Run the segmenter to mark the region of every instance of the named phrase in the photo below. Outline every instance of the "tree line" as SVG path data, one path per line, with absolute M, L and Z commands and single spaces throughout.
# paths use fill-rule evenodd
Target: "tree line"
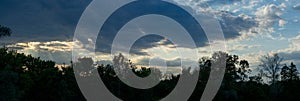
M 209 75 L 212 70 L 211 66 L 215 63 L 215 59 L 212 57 L 204 57 L 199 60 L 199 68 L 191 72 L 191 68 L 183 69 L 181 74 L 163 74 L 157 69 L 135 66 L 131 61 L 127 60 L 123 61 L 129 65 L 126 69 L 122 69 L 122 71 L 130 70 L 140 77 L 145 77 L 154 72 L 157 77 L 153 79 L 161 79 L 160 83 L 154 87 L 146 90 L 142 89 L 133 88 L 122 82 L 116 74 L 116 71 L 113 65 L 94 65 L 92 58 L 81 58 L 78 62 L 72 63 L 72 65 L 60 68 L 55 66 L 55 62 L 42 60 L 13 50 L 10 51 L 6 48 L 0 48 L 0 100 L 21 100 L 25 101 L 44 100 L 59 100 L 63 101 L 68 100 L 85 100 L 78 87 L 74 75 L 87 75 L 93 71 L 97 71 L 99 74 L 102 80 L 111 93 L 123 100 L 148 100 L 150 101 L 162 99 L 170 93 L 176 85 L 178 80 L 182 76 L 199 74 L 197 85 L 193 93 L 189 99 L 191 101 L 200 100 L 202 94 L 207 83 Z M 262 59 L 261 70 L 255 75 L 249 76 L 253 71 L 250 69 L 248 60 L 240 60 L 237 55 L 232 55 L 222 52 L 218 52 L 214 55 L 221 54 L 225 54 L 226 60 L 225 73 L 220 89 L 214 99 L 216 101 L 242 101 L 259 100 L 263 101 L 288 100 L 297 100 L 299 95 L 300 88 L 298 86 L 300 83 L 297 69 L 295 64 L 293 62 L 289 65 L 279 65 L 282 59 L 277 54 L 264 56 Z M 80 71 L 74 71 L 73 69 L 74 65 L 81 65 L 92 66 L 87 69 L 85 68 Z M 266 77 L 266 81 L 262 79 Z M 271 82 L 265 82 L 269 80 Z

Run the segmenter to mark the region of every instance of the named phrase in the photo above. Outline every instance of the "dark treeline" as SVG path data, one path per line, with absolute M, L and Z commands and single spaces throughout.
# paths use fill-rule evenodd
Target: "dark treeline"
M 169 94 L 177 84 L 178 79 L 182 76 L 192 76 L 199 72 L 199 77 L 197 85 L 193 93 L 188 100 L 193 101 L 199 101 L 208 80 L 209 75 L 213 68 L 211 68 L 220 54 L 223 54 L 226 59 L 226 66 L 220 68 L 225 68 L 225 74 L 220 88 L 214 99 L 216 101 L 281 101 L 297 100 L 300 95 L 300 83 L 296 66 L 292 63 L 287 65 L 280 65 L 282 60 L 277 54 L 273 55 L 267 55 L 262 57 L 259 67 L 261 69 L 257 71 L 253 71 L 249 68 L 249 64 L 247 60 L 240 60 L 237 55 L 231 55 L 221 52 L 214 53 L 211 57 L 204 57 L 199 60 L 199 69 L 193 70 L 190 68 L 183 69 L 181 73 L 177 75 L 173 74 L 163 74 L 157 69 L 152 69 L 143 67 L 139 68 L 129 61 L 125 60 L 123 62 L 128 64 L 128 68 L 116 70 L 113 65 L 94 65 L 91 58 L 81 58 L 75 63 L 71 63 L 71 65 L 60 68 L 56 67 L 54 61 L 46 61 L 14 51 L 10 51 L 6 48 L 0 48 L 0 101 L 16 101 L 20 100 L 25 101 L 37 101 L 42 100 L 51 101 L 56 100 L 60 101 L 71 100 L 85 100 L 79 89 L 76 82 L 75 75 L 86 76 L 95 71 L 100 74 L 102 80 L 110 91 L 116 96 L 124 100 L 128 101 L 143 100 L 147 101 L 160 100 Z M 117 75 L 116 77 L 116 72 L 128 71 L 128 70 L 132 71 L 137 75 L 141 77 L 145 77 L 152 73 L 158 76 L 152 79 L 159 79 L 162 81 L 159 84 L 152 88 L 144 90 L 130 87 L 121 81 Z M 73 67 L 75 67 L 83 64 L 88 67 L 82 69 L 82 71 L 73 71 Z M 114 60 L 121 56 L 116 56 Z M 266 77 L 266 81 L 262 79 Z
M 45 100 L 50 101 L 59 100 L 57 101 L 64 100 L 74 100 L 85 99 L 80 92 L 76 83 L 76 79 L 74 77 L 74 73 L 71 67 L 59 69 L 58 67 L 55 67 L 55 62 L 51 61 L 45 61 L 38 58 L 35 58 L 29 55 L 28 56 L 22 53 L 17 53 L 17 51 L 10 51 L 6 48 L 1 48 L 0 51 L 0 101 L 20 101 L 18 100 L 26 101 L 36 101 Z

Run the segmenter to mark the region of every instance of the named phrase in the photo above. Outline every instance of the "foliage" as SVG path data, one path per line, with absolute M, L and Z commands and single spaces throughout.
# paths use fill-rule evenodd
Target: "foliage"
M 26 101 L 39 100 L 43 99 L 44 100 L 77 100 L 84 99 L 79 90 L 76 83 L 73 70 L 71 67 L 66 67 L 61 70 L 57 67 L 55 67 L 55 63 L 51 61 L 47 61 L 39 59 L 40 58 L 35 58 L 29 55 L 28 56 L 22 53 L 18 53 L 15 51 L 10 51 L 6 48 L 0 48 L 0 81 L 1 89 L 0 100 L 5 100 L 3 101 L 10 100 L 21 100 Z
M 296 66 L 292 62 L 290 66 L 283 66 L 280 70 L 276 69 L 276 73 L 280 71 L 281 79 L 277 79 L 276 85 L 278 86 L 276 90 L 280 90 L 275 98 L 272 92 L 276 86 L 269 85 L 261 81 L 265 73 L 270 71 L 267 69 L 261 69 L 256 76 L 248 76 L 251 72 L 249 65 L 250 63 L 246 60 L 239 60 L 238 55 L 230 55 L 226 53 L 216 53 L 211 57 L 204 57 L 199 60 L 199 69 L 197 69 L 193 72 L 189 69 L 184 69 L 181 74 L 176 75 L 174 74 L 161 74 L 159 70 L 143 67 L 139 68 L 130 61 L 125 59 L 119 59 L 116 57 L 115 59 L 124 61 L 129 66 L 125 66 L 127 69 L 133 71 L 135 75 L 142 77 L 147 77 L 150 73 L 154 73 L 158 76 L 154 77 L 161 80 L 161 82 L 153 88 L 147 89 L 139 89 L 128 86 L 119 79 L 115 71 L 120 72 L 120 71 L 115 70 L 114 65 L 94 65 L 92 59 L 87 57 L 78 59 L 78 61 L 68 66 L 58 68 L 53 61 L 47 61 L 14 51 L 10 51 L 6 48 L 0 48 L 0 100 L 7 101 L 7 100 L 18 101 L 30 101 L 43 100 L 47 101 L 60 100 L 58 101 L 74 100 L 78 101 L 85 100 L 78 87 L 73 74 L 84 76 L 91 76 L 92 72 L 98 72 L 102 80 L 111 93 L 123 100 L 128 101 L 137 100 L 156 101 L 161 99 L 168 95 L 176 86 L 177 82 L 181 76 L 191 76 L 199 72 L 199 80 L 193 93 L 189 99 L 190 101 L 199 100 L 207 84 L 210 73 L 217 69 L 211 67 L 217 64 L 216 59 L 225 58 L 226 64 L 222 67 L 217 68 L 225 68 L 225 75 L 220 89 L 214 99 L 216 101 L 236 101 L 240 100 L 244 101 L 263 100 L 261 101 L 272 100 L 294 100 L 298 99 L 300 88 L 299 86 L 300 82 Z M 266 67 L 272 70 L 274 67 L 279 68 L 279 58 L 277 56 L 265 58 L 268 61 L 262 61 Z M 73 65 L 83 65 L 88 67 L 79 69 L 79 71 L 73 71 Z M 224 56 L 219 54 L 225 54 Z
M 281 73 L 281 80 L 284 81 L 292 81 L 299 80 L 298 74 L 299 74 L 297 70 L 296 65 L 293 64 L 293 61 L 290 66 L 288 66 L 286 65 L 282 67 L 281 71 L 280 75 Z

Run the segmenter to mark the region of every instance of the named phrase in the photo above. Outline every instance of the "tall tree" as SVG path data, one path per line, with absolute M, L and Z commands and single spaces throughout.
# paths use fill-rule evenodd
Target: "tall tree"
M 249 64 L 247 60 L 241 60 L 239 63 L 240 67 L 238 68 L 237 72 L 241 81 L 246 81 L 248 77 L 247 73 L 251 72 L 250 67 L 249 69 Z
M 258 66 L 260 67 L 264 68 L 262 69 L 266 71 L 265 76 L 270 79 L 271 79 L 271 83 L 273 84 L 274 83 L 278 80 L 280 74 L 279 73 L 282 60 L 282 58 L 277 54 L 270 54 L 262 56 L 262 58 L 260 60 L 261 64 Z
M 290 72 L 291 80 L 299 80 L 299 76 L 298 75 L 299 73 L 297 69 L 296 64 L 295 66 L 293 62 L 291 62 L 290 68 Z
M 296 65 L 295 66 L 293 62 L 292 61 L 290 66 L 284 65 L 286 66 L 282 67 L 281 72 L 281 80 L 284 81 L 290 81 L 299 80 L 299 78 L 298 73 L 299 75 Z
M 212 60 L 210 58 L 206 57 L 202 57 L 199 61 L 199 65 L 200 69 L 199 72 L 200 72 L 199 81 L 204 82 L 206 83 L 209 77 L 209 76 L 211 69 L 211 62 Z
M 230 82 L 236 82 L 234 81 L 239 80 L 240 77 L 239 76 L 237 73 L 237 66 L 239 63 L 238 59 L 240 58 L 236 55 L 231 55 L 227 54 L 226 59 L 226 64 L 225 77 L 224 75 L 225 80 L 229 81 Z
M 281 73 L 281 79 L 282 81 L 286 81 L 290 79 L 290 74 L 289 76 L 290 68 L 286 65 L 284 65 L 281 70 L 280 75 Z

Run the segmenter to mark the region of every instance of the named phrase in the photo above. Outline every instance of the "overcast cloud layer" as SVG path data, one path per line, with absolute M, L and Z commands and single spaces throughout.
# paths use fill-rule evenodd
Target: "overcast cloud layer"
M 260 56 L 269 53 L 278 53 L 285 58 L 286 62 L 294 62 L 300 66 L 300 47 L 297 43 L 300 38 L 299 21 L 300 5 L 300 1 L 296 0 L 279 0 L 275 1 L 263 0 L 226 0 L 222 1 L 218 0 L 173 0 L 179 5 L 191 8 L 195 12 L 199 14 L 215 14 L 220 22 L 226 39 L 229 53 L 241 55 L 239 56 L 250 61 L 254 67 L 258 64 L 258 60 Z M 14 31 L 11 37 L 0 38 L 0 45 L 7 45 L 10 47 L 34 56 L 57 61 L 59 63 L 68 63 L 71 59 L 71 47 L 73 35 L 78 21 L 86 6 L 92 1 L 88 0 L 3 0 L 0 3 L 0 11 L 2 15 L 0 17 L 0 24 L 11 28 Z M 147 63 L 148 58 L 141 56 L 148 56 L 169 61 L 169 65 L 174 66 L 179 66 L 178 56 L 162 56 L 159 51 L 165 50 L 167 53 L 176 50 L 175 47 L 180 45 L 174 45 L 170 40 L 157 36 L 148 36 L 136 41 L 130 52 L 136 56 L 134 61 L 139 61 L 139 64 Z M 146 25 L 132 23 L 126 27 L 125 34 L 129 33 L 142 34 L 151 28 L 147 29 L 143 29 Z M 207 41 L 203 40 L 196 41 L 203 44 L 198 48 L 201 56 L 208 56 L 210 48 Z M 109 34 L 101 36 L 99 45 L 105 49 L 111 45 L 105 43 L 114 37 Z M 97 50 L 104 56 L 99 56 L 97 61 L 103 61 L 103 63 L 110 63 L 106 60 L 111 56 L 107 54 L 109 50 Z M 145 20 L 144 23 L 149 25 L 154 24 L 162 19 L 158 18 Z M 165 28 L 170 29 L 174 28 L 174 26 L 160 24 Z M 177 30 L 170 30 L 170 33 L 177 34 Z M 184 50 L 189 51 L 188 47 L 180 47 Z M 91 43 L 95 43 L 95 40 L 87 40 Z M 91 52 L 88 50 L 81 50 L 85 53 Z M 107 0 L 107 2 L 114 2 L 111 0 Z M 79 45 L 78 47 L 84 47 Z

